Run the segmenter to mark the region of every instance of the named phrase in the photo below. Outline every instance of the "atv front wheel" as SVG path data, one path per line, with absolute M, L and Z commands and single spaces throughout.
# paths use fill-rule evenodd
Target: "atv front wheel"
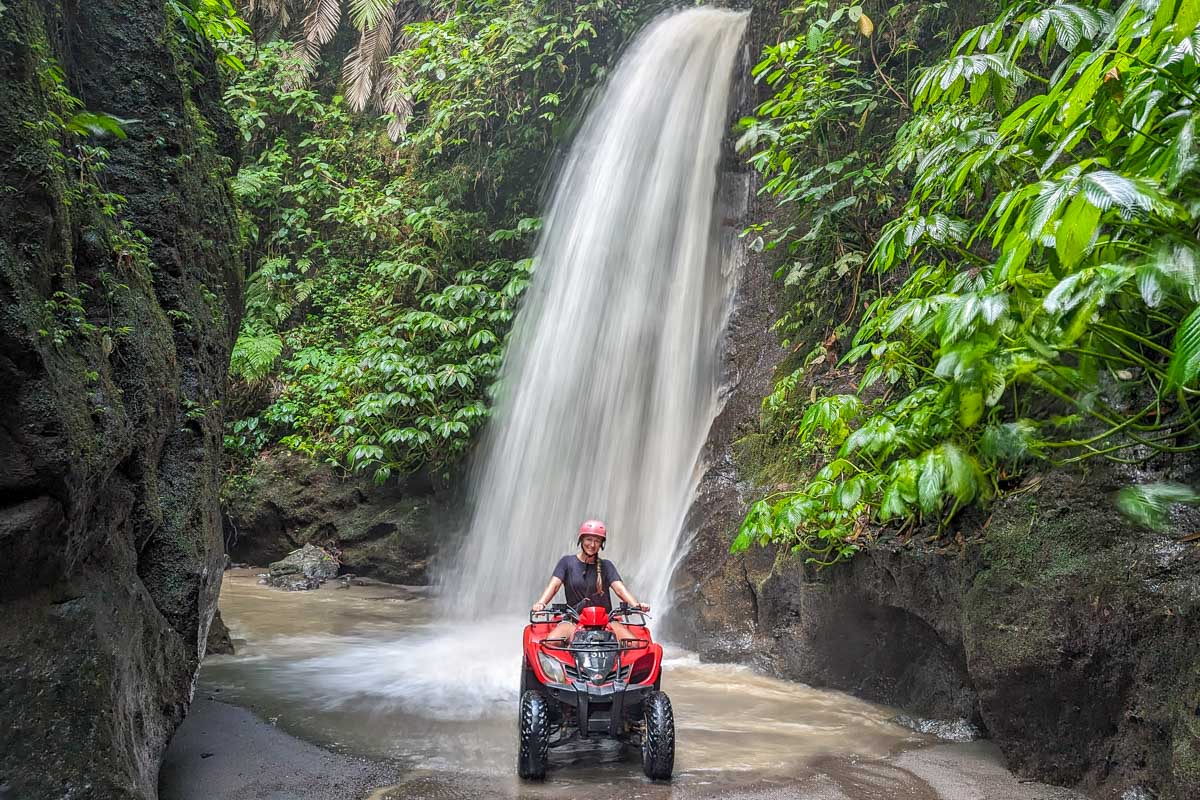
M 518 774 L 522 779 L 539 780 L 545 778 L 548 756 L 550 729 L 548 702 L 540 692 L 533 690 L 526 690 L 521 697 L 519 717 L 519 733 Z
M 537 680 L 536 676 L 532 669 L 529 665 L 527 660 L 523 657 L 522 662 L 519 697 L 524 695 L 527 690 L 540 688 L 541 684 Z
M 672 776 L 675 751 L 675 734 L 673 712 L 668 695 L 657 690 L 644 701 L 644 725 L 641 748 L 643 769 L 646 776 L 655 780 L 668 780 Z

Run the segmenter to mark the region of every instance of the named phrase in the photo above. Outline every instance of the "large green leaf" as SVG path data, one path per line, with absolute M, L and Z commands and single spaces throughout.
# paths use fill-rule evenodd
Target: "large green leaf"
M 1168 379 L 1171 386 L 1179 387 L 1192 383 L 1200 372 L 1200 305 L 1183 320 L 1176 333 L 1168 368 Z
M 1069 204 L 1060 221 L 1055 237 L 1056 250 L 1063 268 L 1071 269 L 1080 261 L 1096 233 L 1101 212 L 1100 208 L 1090 202 L 1084 194 L 1079 194 Z
M 1197 26 L 1200 22 L 1200 0 L 1181 0 L 1174 24 L 1173 42 L 1178 44 L 1196 32 Z

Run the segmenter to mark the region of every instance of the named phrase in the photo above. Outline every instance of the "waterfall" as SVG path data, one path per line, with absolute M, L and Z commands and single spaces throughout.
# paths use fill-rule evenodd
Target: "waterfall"
M 720 264 L 716 217 L 717 171 L 721 141 L 726 131 L 733 70 L 746 21 L 745 13 L 698 8 L 661 16 L 647 27 L 619 62 L 598 102 L 592 107 L 559 175 L 536 252 L 534 276 L 508 346 L 496 409 L 471 477 L 472 513 L 464 548 L 444 582 L 460 612 L 508 612 L 527 607 L 544 587 L 558 558 L 575 550 L 576 529 L 585 518 L 604 519 L 610 532 L 606 551 L 637 598 L 662 607 L 685 518 L 697 482 L 701 449 L 717 408 L 720 345 L 735 279 Z

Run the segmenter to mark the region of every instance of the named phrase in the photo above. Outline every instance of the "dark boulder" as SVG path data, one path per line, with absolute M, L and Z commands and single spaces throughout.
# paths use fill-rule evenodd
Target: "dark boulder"
M 233 655 L 235 650 L 229 630 L 225 624 L 218 609 L 214 615 L 208 632 L 205 655 Z
M 425 584 L 435 549 L 456 534 L 458 523 L 449 500 L 436 493 L 429 483 L 415 478 L 378 487 L 362 476 L 344 476 L 330 467 L 282 448 L 265 451 L 246 474 L 231 481 L 225 488 L 225 541 L 233 561 L 261 565 L 280 560 L 295 550 L 311 543 L 333 553 L 345 572 L 399 584 Z

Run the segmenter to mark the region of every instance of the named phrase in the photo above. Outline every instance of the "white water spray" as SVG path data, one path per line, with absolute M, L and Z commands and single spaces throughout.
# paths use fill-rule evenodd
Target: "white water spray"
M 719 348 L 733 286 L 718 258 L 716 195 L 720 143 L 726 129 L 733 68 L 746 21 L 744 13 L 700 8 L 660 17 L 640 35 L 615 71 L 599 103 L 591 110 L 560 176 L 537 251 L 535 276 L 512 338 L 500 382 L 504 388 L 473 479 L 475 502 L 465 548 L 446 583 L 459 608 L 477 614 L 526 608 L 543 587 L 557 558 L 574 548 L 578 523 L 593 516 L 605 520 L 610 532 L 607 552 L 637 597 L 662 607 L 685 515 L 695 489 L 700 451 L 717 408 Z

